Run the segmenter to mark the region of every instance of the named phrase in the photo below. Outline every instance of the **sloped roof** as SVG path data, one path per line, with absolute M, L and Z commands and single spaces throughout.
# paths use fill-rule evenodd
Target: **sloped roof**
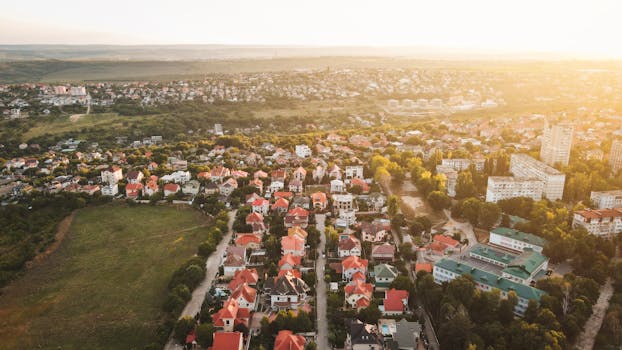
M 275 340 L 274 346 L 273 350 L 303 350 L 305 345 L 305 338 L 302 336 L 293 334 L 293 332 L 289 330 L 280 330 Z

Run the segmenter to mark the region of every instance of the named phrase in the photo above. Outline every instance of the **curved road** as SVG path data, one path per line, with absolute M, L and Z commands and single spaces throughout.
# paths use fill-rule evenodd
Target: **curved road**
M 317 323 L 317 336 L 316 343 L 318 349 L 330 349 L 328 342 L 327 315 L 327 297 L 326 282 L 324 278 L 325 272 L 325 266 L 326 262 L 324 257 L 326 240 L 325 233 L 325 214 L 316 214 L 315 217 L 316 223 L 316 227 L 320 233 L 320 242 L 317 249 L 318 255 L 316 262 L 316 274 L 317 278 L 316 291 Z
M 209 257 L 206 262 L 206 271 L 205 278 L 197 288 L 193 291 L 191 300 L 188 303 L 182 312 L 180 318 L 187 316 L 195 316 L 200 312 L 202 304 L 206 295 L 209 291 L 213 282 L 216 277 L 220 265 L 221 265 L 224 253 L 232 237 L 233 232 L 232 228 L 237 210 L 229 212 L 228 231 L 218 245 L 216 249 Z M 176 343 L 171 336 L 164 348 L 166 350 L 183 350 L 183 346 Z

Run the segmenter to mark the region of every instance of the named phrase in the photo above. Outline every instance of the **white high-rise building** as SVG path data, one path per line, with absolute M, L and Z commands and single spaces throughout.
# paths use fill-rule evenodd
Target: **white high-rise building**
M 622 208 L 622 190 L 613 190 L 609 191 L 592 191 L 590 198 L 593 203 L 597 209 L 618 208 Z
M 609 156 L 609 163 L 611 167 L 613 173 L 615 174 L 622 169 L 622 140 L 613 140 Z
M 543 195 L 550 200 L 555 200 L 562 199 L 563 195 L 565 180 L 565 174 L 533 158 L 526 154 L 512 154 L 510 160 L 510 170 L 514 176 L 525 178 L 534 178 L 543 182 Z
M 543 182 L 534 178 L 523 178 L 508 176 L 489 176 L 488 181 L 486 195 L 486 202 L 496 202 L 500 200 L 518 197 L 528 197 L 537 200 L 541 200 L 543 193 Z
M 446 178 L 446 182 L 445 186 L 447 191 L 447 195 L 450 197 L 455 197 L 456 193 L 455 188 L 457 182 L 458 172 L 453 168 L 449 166 L 437 165 L 436 168 L 436 172 L 439 174 L 443 174 Z
M 574 128 L 573 124 L 566 122 L 550 126 L 547 121 L 545 121 L 540 154 L 542 161 L 551 166 L 559 163 L 565 166 L 568 165 L 569 160 Z

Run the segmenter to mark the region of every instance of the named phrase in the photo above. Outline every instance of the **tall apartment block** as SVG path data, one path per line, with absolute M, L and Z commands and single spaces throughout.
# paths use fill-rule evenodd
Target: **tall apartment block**
M 543 182 L 543 195 L 550 200 L 555 200 L 562 199 L 563 195 L 565 180 L 565 175 L 559 171 L 544 163 L 533 158 L 526 154 L 512 154 L 510 160 L 510 170 L 514 176 L 521 178 L 534 178 Z
M 543 133 L 540 155 L 543 162 L 551 166 L 559 163 L 565 166 L 568 165 L 569 160 L 574 128 L 573 124 L 569 123 L 562 123 L 550 126 L 546 120 Z

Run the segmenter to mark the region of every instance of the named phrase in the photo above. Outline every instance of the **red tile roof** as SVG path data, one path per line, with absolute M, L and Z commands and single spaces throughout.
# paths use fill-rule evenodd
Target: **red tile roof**
M 433 265 L 430 263 L 417 263 L 415 266 L 415 272 L 424 271 L 428 271 L 426 272 L 432 273 L 433 269 Z
M 433 240 L 436 242 L 441 243 L 449 247 L 456 247 L 459 243 L 459 242 L 450 237 L 444 235 L 438 234 L 433 237 Z
M 242 333 L 236 332 L 215 332 L 214 337 L 213 344 L 211 350 L 238 350 L 242 347 L 243 341 L 243 337 Z
M 368 265 L 368 260 L 359 258 L 360 257 L 354 256 L 349 256 L 343 260 L 341 264 L 343 268 L 344 271 L 353 268 L 361 268 L 366 269 Z
M 305 338 L 302 336 L 293 334 L 290 330 L 281 330 L 278 334 L 275 341 L 273 350 L 304 350 L 305 342 Z
M 404 290 L 391 289 L 385 292 L 384 307 L 385 311 L 402 312 L 404 311 L 404 304 L 403 300 L 408 300 L 408 292 Z

